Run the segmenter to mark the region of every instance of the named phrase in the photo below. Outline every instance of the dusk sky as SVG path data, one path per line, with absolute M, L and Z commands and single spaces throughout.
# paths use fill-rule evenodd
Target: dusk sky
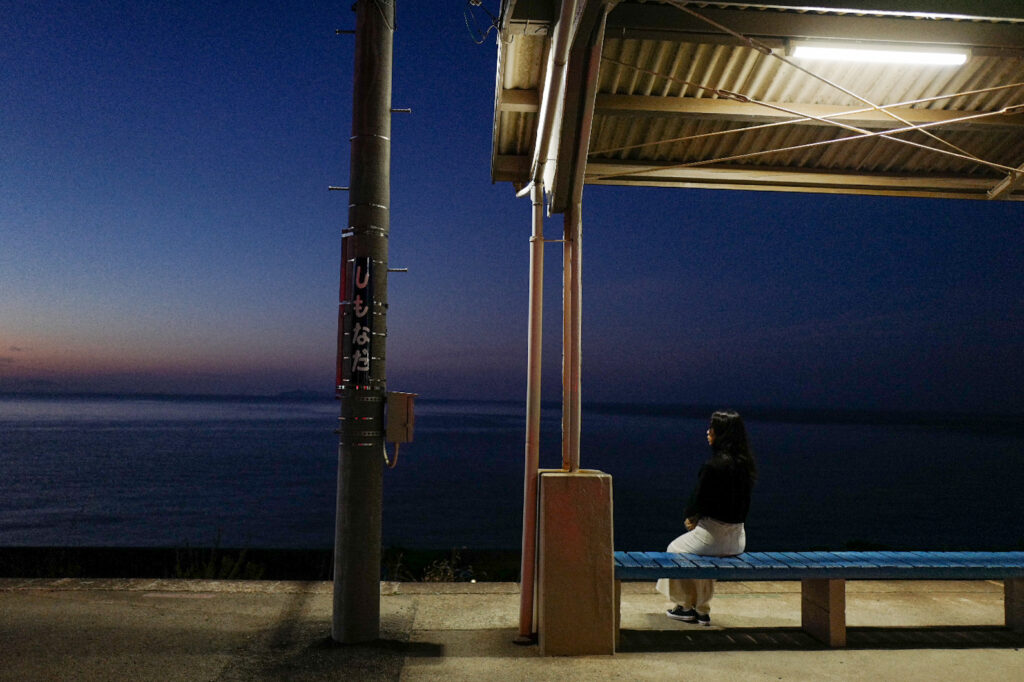
M 354 38 L 334 31 L 355 28 L 351 2 L 146 3 L 142 2 L 7 2 L 0 18 L 0 391 L 37 388 L 80 391 L 270 393 L 300 389 L 333 392 L 340 234 L 347 217 L 347 195 L 326 188 L 347 184 Z M 755 192 L 587 187 L 584 196 L 583 400 L 1013 412 L 1024 412 L 1024 204 Z M 496 50 L 493 37 L 474 45 L 463 18 L 464 1 L 397 2 L 393 106 L 414 111 L 392 117 L 391 265 L 411 271 L 390 276 L 388 385 L 429 398 L 521 399 L 525 396 L 530 205 L 507 184 L 491 185 L 489 170 Z M 560 245 L 547 247 L 545 397 L 559 396 L 561 269 Z M 550 237 L 561 233 L 560 215 L 545 225 Z

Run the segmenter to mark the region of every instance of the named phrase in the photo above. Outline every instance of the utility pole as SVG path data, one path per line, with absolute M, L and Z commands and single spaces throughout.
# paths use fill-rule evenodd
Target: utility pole
M 354 75 L 348 225 L 343 232 L 340 297 L 337 390 L 341 404 L 334 571 L 332 639 L 343 644 L 379 639 L 382 487 L 384 453 L 385 357 L 390 189 L 390 154 L 392 51 L 395 12 L 394 0 L 358 0 Z

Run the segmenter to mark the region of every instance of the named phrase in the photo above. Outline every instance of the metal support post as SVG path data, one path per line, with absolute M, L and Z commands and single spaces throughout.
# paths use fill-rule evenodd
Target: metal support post
M 520 628 L 517 643 L 529 643 L 533 641 L 535 572 L 536 566 L 537 486 L 539 459 L 541 397 L 542 331 L 544 249 L 543 226 L 544 211 L 542 187 L 535 184 L 532 189 L 532 228 L 530 252 L 529 317 L 526 441 L 525 448 L 523 526 L 521 562 L 520 613 Z
M 581 310 L 582 306 L 581 267 L 582 248 L 580 203 L 573 203 L 564 214 L 563 275 L 563 417 L 562 421 L 563 435 L 563 470 L 575 472 L 580 469 L 581 378 Z
M 334 572 L 332 639 L 344 643 L 372 641 L 379 637 L 380 603 L 381 517 L 384 436 L 383 423 L 386 390 L 385 357 L 390 187 L 390 131 L 394 0 L 358 0 L 353 99 L 348 226 L 343 248 L 341 313 L 339 317 L 339 352 L 338 393 L 341 403 Z
M 570 293 L 572 286 L 572 275 L 573 243 L 570 236 L 569 222 L 569 213 L 563 213 L 562 267 L 562 407 L 561 430 L 562 470 L 569 470 L 571 444 L 569 434 L 571 430 L 571 405 L 572 401 L 571 380 L 572 349 L 571 334 L 572 298 Z

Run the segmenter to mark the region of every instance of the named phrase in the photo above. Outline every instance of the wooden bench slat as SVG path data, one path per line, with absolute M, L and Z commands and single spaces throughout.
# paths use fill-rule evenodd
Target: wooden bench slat
M 684 568 L 693 568 L 695 565 L 692 555 L 686 554 L 668 554 L 675 562 L 677 566 Z
M 990 560 L 983 554 L 976 552 L 954 552 L 952 560 L 963 565 L 974 567 L 988 567 L 993 565 L 994 561 Z
M 613 555 L 616 565 L 616 566 L 639 567 L 640 565 L 636 560 L 629 556 L 628 552 L 616 551 Z
M 848 567 L 862 567 L 868 565 L 856 552 L 842 551 L 833 551 L 831 553 L 837 561 Z
M 851 568 L 880 568 L 876 555 L 872 552 L 862 552 L 838 551 L 834 554 L 839 558 L 845 560 L 852 564 Z
M 911 565 L 917 567 L 933 567 L 941 565 L 948 562 L 943 560 L 943 553 L 930 552 L 926 551 L 906 551 L 892 554 L 902 558 L 902 560 Z
M 832 564 L 839 568 L 854 568 L 862 565 L 855 560 L 848 557 L 844 557 L 836 552 L 827 552 L 830 556 L 830 560 Z
M 649 557 L 649 553 L 645 552 L 631 552 L 629 556 L 639 563 L 643 568 L 660 568 L 660 566 Z
M 885 565 L 900 568 L 905 568 L 910 569 L 920 567 L 921 563 L 914 558 L 906 555 L 901 555 L 897 553 L 885 551 L 880 551 L 875 553 L 886 561 Z
M 982 560 L 982 555 L 978 553 L 952 552 L 911 552 L 910 554 L 920 558 L 921 563 L 928 568 L 937 569 L 970 568 L 984 568 L 990 566 Z
M 716 568 L 710 557 L 688 554 L 687 558 L 700 568 Z
M 722 568 L 732 568 L 750 571 L 754 570 L 752 566 L 743 559 L 741 554 L 740 556 L 720 557 L 716 557 L 712 558 L 711 562 L 715 567 Z
M 923 551 L 909 551 L 904 554 L 913 558 L 916 566 L 922 568 L 939 568 L 953 566 L 958 564 L 952 560 L 951 553 L 921 552 Z
M 990 557 L 984 557 L 983 559 L 988 565 L 997 566 L 1004 566 L 1015 565 L 1024 562 L 1024 552 L 1008 552 L 1007 555 L 1016 555 L 1014 556 L 1008 556 L 994 555 Z
M 994 559 L 1000 566 L 1011 566 L 1024 564 L 1024 551 L 1020 552 L 1013 552 L 999 553 L 998 557 Z
M 934 568 L 951 565 L 948 559 L 942 559 L 945 553 L 941 553 L 917 551 L 909 551 L 904 553 L 908 558 L 912 558 L 916 566 L 924 568 Z
M 815 562 L 808 557 L 804 552 L 783 552 L 782 554 L 788 558 L 792 563 L 792 565 L 806 568 L 812 566 Z
M 813 552 L 806 552 L 802 554 L 813 563 L 821 565 L 828 568 L 838 568 L 852 566 L 848 561 L 845 561 L 830 552 L 818 551 Z
M 902 568 L 909 567 L 907 563 L 898 561 L 885 552 L 875 551 L 867 553 L 869 559 L 877 568 Z
M 752 565 L 755 570 L 771 568 L 778 565 L 777 562 L 772 562 L 767 560 L 759 553 L 744 553 L 742 556 L 746 562 Z
M 795 566 L 804 567 L 801 563 L 794 564 L 793 562 L 785 553 L 779 552 L 766 552 L 767 557 L 771 559 L 785 567 L 792 568 Z
M 669 553 L 652 553 L 648 556 L 660 566 L 667 568 L 677 568 L 679 565 Z

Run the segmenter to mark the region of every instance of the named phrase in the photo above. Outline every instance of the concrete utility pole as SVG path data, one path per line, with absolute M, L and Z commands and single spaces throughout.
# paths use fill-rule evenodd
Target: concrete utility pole
M 332 638 L 344 644 L 379 639 L 382 481 L 384 456 L 385 356 L 390 188 L 390 146 L 392 54 L 395 9 L 393 0 L 358 0 L 354 72 L 348 227 L 343 233 L 337 389 L 341 404 L 334 572 Z

